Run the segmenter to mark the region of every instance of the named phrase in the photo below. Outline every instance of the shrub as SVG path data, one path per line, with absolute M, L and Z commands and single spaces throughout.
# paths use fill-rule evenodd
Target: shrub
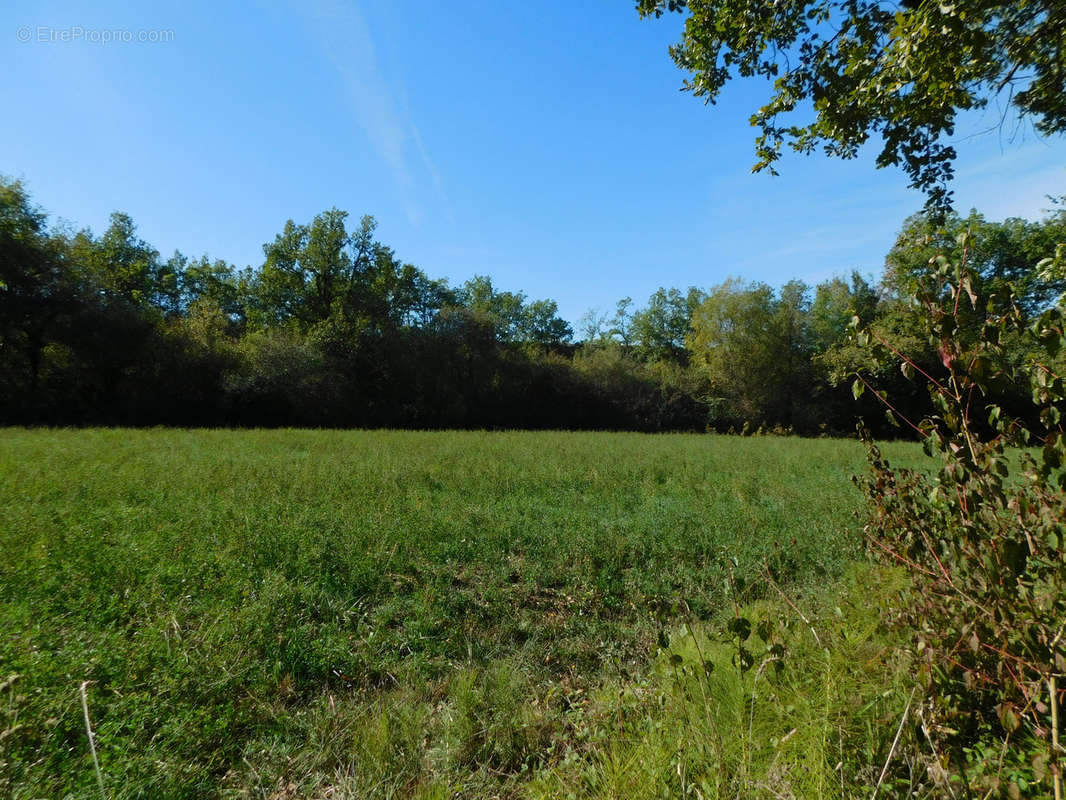
M 978 280 L 966 263 L 970 241 L 965 233 L 958 238 L 963 258 L 957 265 L 938 255 L 916 296 L 925 335 L 940 355 L 941 369 L 928 371 L 875 334 L 857 332 L 858 344 L 872 347 L 880 357 L 898 360 L 905 376 L 925 382 L 937 412 L 918 423 L 896 414 L 890 399 L 879 393 L 892 419 L 912 427 L 922 438 L 927 453 L 941 460 L 936 471 L 893 469 L 875 445 L 868 443 L 872 473 L 860 481 L 871 508 L 864 541 L 878 557 L 906 566 L 914 580 L 900 620 L 914 630 L 913 646 L 929 693 L 920 717 L 926 746 L 942 788 L 965 787 L 984 796 L 1061 793 L 1063 679 L 1066 675 L 1066 474 L 1062 469 L 1066 447 L 1062 426 L 1063 380 L 1054 363 L 1063 342 L 1063 309 L 1052 308 L 1030 321 L 1009 290 L 980 299 L 972 288 Z M 997 400 L 1012 383 L 1021 379 L 1031 384 L 1031 408 L 1012 416 Z M 1011 369 L 1007 351 L 1027 340 L 1030 364 L 1024 370 Z M 861 374 L 854 383 L 856 396 L 873 387 Z

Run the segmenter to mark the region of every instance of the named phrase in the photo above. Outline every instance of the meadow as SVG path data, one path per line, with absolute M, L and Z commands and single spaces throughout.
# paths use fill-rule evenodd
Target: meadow
M 755 796 L 804 796 L 808 782 L 826 797 L 872 781 L 863 769 L 882 758 L 904 680 L 898 665 L 883 663 L 878 605 L 899 583 L 893 575 L 858 565 L 861 498 L 849 477 L 865 469 L 862 447 L 850 440 L 591 433 L 6 429 L 0 437 L 0 793 L 15 798 L 641 796 L 734 796 L 738 784 Z M 748 643 L 761 668 L 738 669 L 735 621 L 742 611 L 760 630 Z M 817 714 L 786 745 L 816 749 L 789 760 L 777 744 L 804 714 Z M 95 771 L 86 733 L 85 710 L 95 735 L 100 771 Z M 892 445 L 891 457 L 918 459 L 916 447 Z M 758 703 L 759 682 L 775 701 Z

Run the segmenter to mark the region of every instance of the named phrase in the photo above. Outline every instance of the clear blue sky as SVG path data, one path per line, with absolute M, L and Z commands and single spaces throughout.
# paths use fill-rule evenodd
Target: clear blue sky
M 490 274 L 498 287 L 557 300 L 562 315 L 573 322 L 590 306 L 606 310 L 625 294 L 642 304 L 658 286 L 711 286 L 733 274 L 778 285 L 795 276 L 812 283 L 854 269 L 877 274 L 903 218 L 922 204 L 899 171 L 874 170 L 870 154 L 852 162 L 786 156 L 779 178 L 750 174 L 754 133 L 746 121 L 766 92 L 759 83 L 734 84 L 718 106 L 706 106 L 678 90 L 683 77 L 665 52 L 682 24 L 678 15 L 642 22 L 632 0 L 444 3 L 434 0 L 363 0 L 230 4 L 192 1 L 177 4 L 36 2 L 7 10 L 0 42 L 5 75 L 0 94 L 7 121 L 0 128 L 0 173 L 25 180 L 36 202 L 56 216 L 101 232 L 112 210 L 130 212 L 144 238 L 161 251 L 220 257 L 240 266 L 261 264 L 262 250 L 289 218 L 302 222 L 332 206 L 378 218 L 380 239 L 431 275 L 459 283 L 475 274 Z M 961 125 L 956 194 L 960 210 L 975 206 L 991 218 L 1039 216 L 1049 194 L 1066 194 L 1066 139 L 1040 140 L 1027 125 L 973 137 L 999 120 L 995 108 Z M 164 42 L 87 41 L 115 31 L 169 31 Z

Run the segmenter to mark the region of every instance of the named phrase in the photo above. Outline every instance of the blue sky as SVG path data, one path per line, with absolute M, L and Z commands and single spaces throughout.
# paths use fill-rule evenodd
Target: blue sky
M 746 120 L 766 94 L 759 82 L 736 83 L 713 108 L 678 90 L 683 78 L 665 52 L 680 30 L 680 16 L 640 21 L 631 1 L 445 4 L 432 0 L 323 0 L 226 4 L 191 1 L 179 3 L 34 3 L 6 13 L 0 51 L 7 76 L 0 89 L 8 123 L 0 127 L 0 173 L 25 180 L 36 202 L 56 216 L 100 232 L 113 209 L 131 213 L 143 237 L 167 256 L 175 249 L 258 267 L 263 248 L 291 217 L 300 223 L 333 206 L 378 218 L 380 239 L 431 275 L 459 283 L 475 274 L 490 274 L 498 287 L 557 300 L 562 315 L 574 323 L 590 306 L 606 310 L 625 294 L 642 304 L 658 286 L 712 286 L 733 274 L 778 285 L 796 276 L 813 283 L 852 269 L 876 274 L 902 220 L 923 202 L 898 171 L 874 170 L 871 153 L 849 162 L 786 155 L 777 178 L 751 174 L 754 132 Z M 978 208 L 991 218 L 1039 216 L 1049 194 L 1066 194 L 1066 139 L 1040 140 L 1026 124 L 975 136 L 1000 119 L 995 107 L 960 124 L 957 206 Z M 164 42 L 101 42 L 105 31 L 167 31 Z

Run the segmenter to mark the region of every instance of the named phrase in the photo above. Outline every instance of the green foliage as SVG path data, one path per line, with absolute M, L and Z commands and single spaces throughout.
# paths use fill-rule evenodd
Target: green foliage
M 871 395 L 855 406 L 841 379 L 858 368 L 872 371 L 903 412 L 917 417 L 928 411 L 928 398 L 894 369 L 886 370 L 844 337 L 845 324 L 856 315 L 926 370 L 939 361 L 935 348 L 914 334 L 916 310 L 900 294 L 927 271 L 929 248 L 944 243 L 925 216 L 909 220 L 891 254 L 888 281 L 876 289 L 857 275 L 809 288 L 794 280 L 778 289 L 734 281 L 705 292 L 660 288 L 640 307 L 623 297 L 612 314 L 591 314 L 581 346 L 568 344 L 572 333 L 553 300 L 530 301 L 522 292 L 501 291 L 484 275 L 454 289 L 402 260 L 375 237 L 375 222 L 368 216 L 349 232 L 346 213 L 332 208 L 303 225 L 290 221 L 266 248 L 262 267 L 239 270 L 220 260 L 186 258 L 179 252 L 164 262 L 139 236 L 129 216 L 117 214 L 103 236 L 51 227 L 17 182 L 0 186 L 0 419 L 6 423 L 474 428 L 793 431 L 808 435 L 847 434 L 859 417 L 878 435 L 898 435 Z M 1022 265 L 1063 237 L 1062 213 L 1035 223 L 949 218 L 950 226 L 974 225 L 978 292 L 990 290 L 1008 280 L 1026 284 L 1018 304 L 1033 314 L 1065 285 L 1054 258 L 1026 271 Z M 1022 336 L 1010 334 L 1004 342 L 1017 366 L 1030 351 Z M 1004 408 L 1018 414 L 1026 398 L 1018 393 Z M 969 314 L 967 336 L 980 329 L 980 318 Z
M 556 302 L 552 300 L 539 300 L 528 303 L 523 310 L 521 334 L 520 340 L 543 346 L 557 346 L 569 341 L 573 334 L 571 326 L 558 316 L 558 307 Z
M 862 567 L 828 590 L 793 600 L 774 593 L 767 600 L 740 602 L 733 616 L 708 624 L 680 625 L 660 637 L 655 669 L 641 680 L 610 683 L 593 692 L 574 722 L 575 739 L 562 763 L 533 777 L 529 795 L 546 798 L 648 798 L 671 797 L 733 798 L 867 798 L 889 753 L 900 715 L 907 706 L 910 679 L 906 662 L 893 660 L 886 622 L 891 618 L 893 594 L 905 586 L 898 572 Z M 913 763 L 913 790 L 924 784 L 921 765 Z M 750 659 L 738 659 L 738 638 L 749 651 Z M 764 579 L 751 585 L 770 590 Z
M 706 408 L 700 400 L 707 392 L 706 382 L 699 373 L 671 361 L 646 362 L 617 342 L 609 341 L 585 347 L 573 356 L 573 369 L 579 379 L 603 405 L 597 410 L 599 420 L 618 421 L 619 426 L 624 419 L 631 426 L 644 430 L 702 429 L 706 421 Z
M 75 293 L 73 282 L 60 260 L 53 243 L 47 238 L 45 214 L 34 206 L 21 183 L 0 180 L 0 390 L 0 396 L 38 396 L 45 357 L 45 348 L 70 307 Z
M 694 363 L 706 371 L 716 394 L 727 404 L 722 413 L 725 418 L 735 420 L 762 418 L 768 410 L 769 393 L 764 388 L 773 383 L 778 362 L 774 332 L 774 298 L 772 288 L 762 284 L 748 286 L 738 279 L 732 279 L 711 290 L 707 298 L 695 312 L 688 344 L 694 355 Z M 712 415 L 716 407 L 712 400 Z
M 686 343 L 693 315 L 706 298 L 706 293 L 695 287 L 690 287 L 684 295 L 677 289 L 659 289 L 650 298 L 647 306 L 633 314 L 629 326 L 629 335 L 635 343 L 637 352 L 644 360 L 659 361 L 669 360 L 687 362 Z
M 351 796 L 407 796 L 439 779 L 477 798 L 497 793 L 499 782 L 560 757 L 569 725 L 563 718 L 605 674 L 639 673 L 661 627 L 678 624 L 684 597 L 695 619 L 710 619 L 729 603 L 728 573 L 749 584 L 781 548 L 790 555 L 778 576 L 804 585 L 838 574 L 858 549 L 843 533 L 859 500 L 846 478 L 863 463 L 857 442 L 608 434 L 6 429 L 0 435 L 0 676 L 19 675 L 0 698 L 0 753 L 0 795 L 18 797 L 95 796 L 77 688 L 88 680 L 89 708 L 106 787 L 116 797 L 210 797 L 273 792 L 294 783 L 293 796 L 322 796 L 329 786 L 346 787 Z
M 856 316 L 863 320 L 873 320 L 878 303 L 878 297 L 875 288 L 857 272 L 853 272 L 848 280 L 833 278 L 817 286 L 811 307 L 809 323 L 813 349 L 820 357 L 846 341 L 852 318 Z
M 749 420 L 789 426 L 807 423 L 804 405 L 810 399 L 814 378 L 811 368 L 808 289 L 802 282 L 790 282 L 783 287 L 778 298 L 770 287 L 763 284 L 746 285 L 738 279 L 731 279 L 713 289 L 694 313 L 688 343 L 695 364 L 703 371 L 711 385 L 711 423 L 740 425 Z
M 247 312 L 244 302 L 248 294 L 248 285 L 251 281 L 250 269 L 239 273 L 223 260 L 211 261 L 205 256 L 197 261 L 190 261 L 179 253 L 171 259 L 171 270 L 179 276 L 180 292 L 179 309 L 187 313 L 194 304 L 207 303 L 216 307 L 233 322 L 244 322 Z
M 379 332 L 396 327 L 405 315 L 420 312 L 416 288 L 426 285 L 425 276 L 410 265 L 400 265 L 391 250 L 373 239 L 376 223 L 372 217 L 364 216 L 357 231 L 349 234 L 345 224 L 347 213 L 334 208 L 317 216 L 309 225 L 298 225 L 289 220 L 274 242 L 264 246 L 265 262 L 253 286 L 256 297 L 253 320 L 261 327 L 290 324 L 305 333 L 318 329 L 344 339 L 367 329 Z
M 985 298 L 996 299 L 1012 294 L 1014 304 L 1029 317 L 1051 306 L 1066 288 L 1066 278 L 1045 277 L 1033 266 L 1066 240 L 1066 208 L 1050 212 L 1044 219 L 1032 222 L 1016 218 L 992 223 L 974 210 L 965 218 L 953 213 L 935 220 L 926 214 L 915 215 L 905 220 L 896 242 L 886 258 L 885 286 L 899 297 L 911 297 L 922 283 L 927 283 L 934 277 L 936 256 L 941 255 L 955 264 L 962 256 L 958 240 L 961 234 L 968 233 L 969 241 L 966 258 L 974 292 Z
M 627 348 L 632 344 L 632 313 L 631 308 L 633 300 L 629 297 L 624 297 L 617 302 L 614 316 L 609 320 L 608 338 L 616 338 Z
M 774 4 L 721 0 L 637 0 L 640 14 L 658 16 L 667 11 L 687 11 L 683 36 L 670 51 L 676 64 L 691 75 L 684 86 L 706 102 L 715 102 L 730 78 L 759 76 L 773 83 L 769 100 L 751 116 L 758 129 L 755 170 L 773 169 L 784 145 L 804 154 L 822 148 L 827 154 L 852 159 L 873 134 L 882 137 L 877 166 L 901 166 L 916 187 L 927 193 L 930 206 L 942 208 L 950 202 L 948 187 L 956 150 L 942 139 L 954 134 L 958 111 L 985 107 L 989 100 L 1009 88 L 1011 105 L 1023 116 L 1031 116 L 1038 131 L 1049 135 L 1066 132 L 1066 57 L 1060 46 L 1066 11 L 1058 0 L 1027 0 L 1011 3 L 971 0 L 888 3 L 847 0 L 801 0 Z M 792 115 L 807 113 L 809 122 Z
M 1062 417 L 1066 392 L 1054 364 L 1064 345 L 1062 308 L 1051 308 L 1030 321 L 1005 286 L 993 284 L 1000 296 L 979 295 L 983 275 L 969 264 L 973 237 L 964 232 L 958 239 L 959 261 L 937 254 L 918 285 L 921 331 L 939 355 L 939 364 L 929 370 L 897 350 L 875 330 L 857 333 L 883 359 L 895 359 L 904 375 L 926 386 L 937 411 L 919 422 L 900 419 L 922 436 L 927 453 L 942 461 L 937 472 L 894 469 L 875 446 L 869 447 L 873 474 L 861 482 L 872 510 L 865 540 L 876 554 L 910 569 L 915 587 L 902 618 L 913 628 L 914 643 L 929 689 L 931 719 L 927 745 L 937 759 L 944 757 L 942 781 L 980 792 L 1048 792 L 1061 773 L 1062 700 L 1066 663 L 1063 622 L 1066 617 L 1066 479 Z M 1005 388 L 1021 380 L 1031 385 L 1030 414 L 1017 417 L 1001 404 Z M 1017 368 L 1004 345 L 1009 336 L 1024 331 L 1038 354 L 1022 369 Z M 881 396 L 893 414 L 892 398 Z M 860 375 L 856 390 L 868 382 Z
M 355 231 L 346 230 L 347 213 L 331 208 L 303 226 L 291 221 L 265 250 L 262 268 L 238 270 L 222 261 L 190 260 L 178 252 L 165 262 L 138 236 L 131 217 L 116 213 L 103 236 L 52 227 L 17 182 L 1 181 L 0 192 L 0 418 L 7 422 L 175 424 L 262 424 L 557 427 L 635 427 L 623 416 L 600 420 L 595 413 L 604 401 L 588 394 L 589 386 L 553 358 L 565 349 L 571 331 L 552 300 L 525 303 L 525 295 L 494 291 L 488 278 L 459 292 L 396 258 L 392 250 L 374 239 L 375 220 L 365 216 Z M 677 427 L 698 426 L 698 412 Z M 567 420 L 570 405 L 583 410 L 572 422 Z M 489 340 L 478 338 L 488 324 Z
M 456 295 L 459 304 L 492 323 L 497 339 L 506 342 L 530 343 L 545 346 L 557 346 L 569 340 L 573 333 L 570 325 L 557 316 L 558 310 L 556 301 L 546 300 L 533 301 L 527 304 L 525 294 L 499 291 L 494 287 L 490 278 L 486 276 L 476 276 L 461 286 Z
M 160 262 L 159 253 L 136 234 L 136 226 L 128 214 L 116 212 L 111 215 L 111 224 L 101 237 L 95 238 L 87 231 L 82 231 L 74 238 L 71 249 L 75 258 L 84 265 L 88 277 L 108 301 L 122 303 L 141 308 L 165 308 L 173 303 L 178 292 L 177 277 L 166 265 Z
M 288 420 L 310 424 L 326 422 L 339 401 L 336 384 L 325 371 L 326 356 L 320 344 L 291 330 L 278 328 L 250 333 L 242 339 L 237 347 L 235 368 L 226 372 L 223 377 L 226 394 L 233 406 L 244 415 Z M 318 419 L 307 416 L 308 412 L 320 415 Z

